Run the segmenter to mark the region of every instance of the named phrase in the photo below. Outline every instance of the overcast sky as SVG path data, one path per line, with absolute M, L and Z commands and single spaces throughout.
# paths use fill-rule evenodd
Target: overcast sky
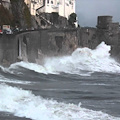
M 76 0 L 76 11 L 78 18 L 80 26 L 88 26 L 95 27 L 97 24 L 97 16 L 105 15 L 109 15 L 113 16 L 113 22 L 119 22 L 120 24 L 120 0 Z

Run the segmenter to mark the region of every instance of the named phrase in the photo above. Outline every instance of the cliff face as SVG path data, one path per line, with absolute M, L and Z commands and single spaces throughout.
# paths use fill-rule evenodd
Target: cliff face
M 60 17 L 58 13 L 53 13 L 55 12 L 51 13 L 40 13 L 37 17 L 39 20 L 39 24 L 41 28 L 64 28 L 68 27 L 68 23 L 67 19 L 61 16 Z
M 17 54 L 16 50 L 18 49 L 17 42 L 16 40 L 15 42 L 15 36 L 11 35 L 7 35 L 7 36 L 3 34 L 4 35 L 0 35 L 0 64 L 4 66 L 7 66 L 11 64 L 12 63 L 16 62 Z
M 16 25 L 22 28 L 30 28 L 31 26 L 31 16 L 29 10 L 27 6 L 24 2 L 24 0 L 11 0 L 11 9 L 13 16 L 13 26 L 17 26 Z
M 12 24 L 13 19 L 13 15 L 10 13 L 8 9 L 7 9 L 2 5 L 0 5 L 0 26 L 2 26 L 4 24 Z
M 3 2 L 0 6 L 0 26 L 4 25 L 5 24 L 11 25 L 13 27 L 17 26 L 21 28 L 30 28 L 32 26 L 31 17 L 29 10 L 27 6 L 24 2 L 24 0 L 10 0 L 10 9 L 8 9 L 4 7 L 6 5 L 3 5 Z

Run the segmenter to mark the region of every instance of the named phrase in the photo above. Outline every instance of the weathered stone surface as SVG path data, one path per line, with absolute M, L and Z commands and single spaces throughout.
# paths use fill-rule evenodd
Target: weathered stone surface
M 26 31 L 11 35 L 0 35 L 0 64 L 4 65 L 13 63 L 17 61 L 22 61 L 20 60 L 27 61 L 36 63 L 42 63 L 42 59 L 47 56 L 54 56 L 70 54 L 78 47 L 87 47 L 93 49 L 94 49 L 103 41 L 112 48 L 110 52 L 112 57 L 113 57 L 118 61 L 120 62 L 120 37 L 119 24 L 117 23 L 112 23 L 108 24 L 110 22 L 106 22 L 109 26 L 108 27 L 103 29 L 99 26 L 98 28 L 89 28 L 91 27 L 72 29 L 65 28 L 59 29 L 55 28 L 47 29 L 41 29 L 33 31 Z M 110 20 L 106 18 L 105 20 Z
M 69 54 L 78 46 L 77 31 L 77 29 L 40 29 L 42 30 L 30 31 L 22 32 L 15 35 L 1 35 L 0 38 L 0 64 L 4 65 L 7 64 L 7 65 L 21 60 L 26 61 L 32 62 L 34 63 L 45 56 L 52 56 Z

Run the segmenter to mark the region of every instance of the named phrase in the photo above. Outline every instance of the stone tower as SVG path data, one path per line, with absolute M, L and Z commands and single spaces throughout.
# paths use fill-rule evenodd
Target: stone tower
M 102 29 L 108 29 L 110 24 L 112 23 L 112 16 L 98 16 L 97 27 L 97 28 Z

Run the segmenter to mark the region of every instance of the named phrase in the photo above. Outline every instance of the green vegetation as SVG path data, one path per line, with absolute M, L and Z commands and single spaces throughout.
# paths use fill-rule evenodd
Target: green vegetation
M 71 13 L 68 20 L 70 26 L 75 27 L 75 24 L 74 24 L 76 21 L 76 17 L 77 17 L 76 13 Z
M 28 28 L 32 27 L 31 26 L 31 15 L 29 10 L 26 4 L 24 6 L 24 13 L 23 11 L 24 15 L 25 21 L 27 25 Z

